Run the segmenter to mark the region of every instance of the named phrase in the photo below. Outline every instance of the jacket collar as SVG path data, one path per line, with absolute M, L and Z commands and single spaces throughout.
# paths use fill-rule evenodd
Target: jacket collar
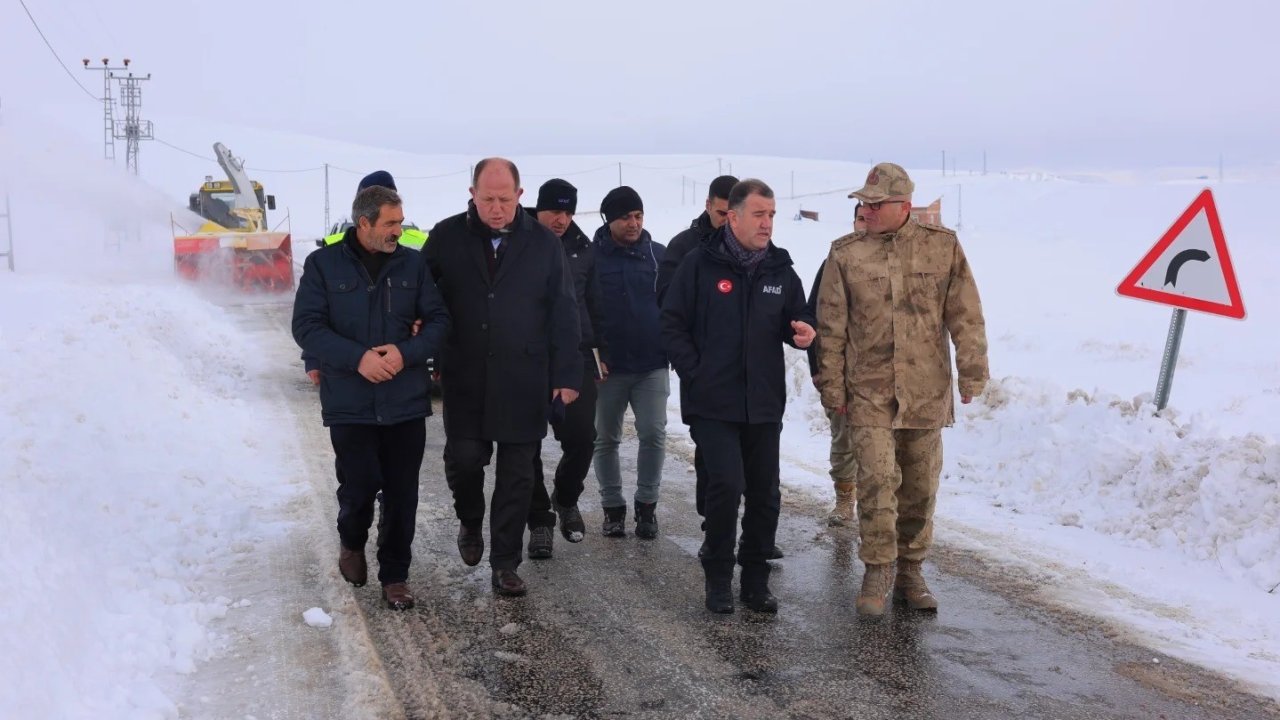
M 724 228 L 722 227 L 703 239 L 701 247 L 708 257 L 715 262 L 721 263 L 737 269 L 735 261 L 724 248 L 725 236 Z M 793 265 L 789 252 L 770 241 L 767 254 L 759 265 L 759 269 L 775 270 Z
M 623 255 L 628 254 L 646 257 L 650 257 L 652 253 L 650 246 L 653 241 L 648 230 L 643 230 L 640 239 L 633 245 L 624 247 L 615 242 L 606 223 L 596 230 L 594 237 L 594 241 L 601 251 L 607 254 L 618 254 Z

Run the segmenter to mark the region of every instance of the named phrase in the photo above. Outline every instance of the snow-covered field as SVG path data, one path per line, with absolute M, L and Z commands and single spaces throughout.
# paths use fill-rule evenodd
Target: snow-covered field
M 1276 433 L 1280 399 L 1280 254 L 1270 208 L 1280 186 L 1280 167 L 1235 170 L 1224 182 L 1201 179 L 1208 167 L 1063 175 L 1034 170 L 941 176 L 937 169 L 911 168 L 920 202 L 943 196 L 943 222 L 956 227 L 976 272 L 987 316 L 993 382 L 982 400 L 958 409 L 958 424 L 948 432 L 937 541 L 968 547 L 1032 573 L 1055 601 L 1105 617 L 1161 650 L 1236 677 L 1267 695 L 1280 698 L 1280 447 Z M 222 308 L 170 279 L 169 217 L 216 164 L 148 145 L 142 183 L 103 168 L 93 143 L 43 118 L 7 109 L 0 144 L 0 191 L 11 194 L 18 273 L 0 272 L 0 418 L 0 476 L 8 493 L 0 511 L 0 571 L 19 579 L 0 588 L 8 628 L 0 643 L 0 706 L 20 717 L 174 717 L 179 677 L 219 650 L 219 619 L 238 610 L 219 578 L 238 555 L 293 531 L 279 510 L 300 488 L 285 481 L 297 451 L 287 432 L 271 423 L 279 398 L 265 379 L 265 355 Z M 866 163 L 688 155 L 518 158 L 530 194 L 548 177 L 562 175 L 580 187 L 579 224 L 590 233 L 599 223 L 589 208 L 623 176 L 646 200 L 646 227 L 662 241 L 688 225 L 718 169 L 766 179 L 780 196 L 776 241 L 790 250 L 807 285 L 832 240 L 847 231 L 853 210 L 846 189 L 862 184 Z M 1205 184 L 1213 186 L 1249 314 L 1244 322 L 1190 315 L 1169 410 L 1157 417 L 1150 403 L 1170 314 L 1168 309 L 1115 296 L 1116 284 Z M 331 165 L 333 219 L 339 219 L 361 173 L 384 167 L 397 176 L 409 219 L 425 226 L 464 207 L 470 157 L 412 155 L 304 137 L 169 118 L 169 141 L 201 152 L 220 139 L 252 166 L 285 169 Z M 786 436 L 786 486 L 828 497 L 826 425 L 800 353 L 793 354 Z M 291 213 L 296 249 L 323 230 L 323 173 L 259 173 L 258 177 Z M 821 222 L 790 220 L 799 208 L 819 211 Z M 680 431 L 674 391 L 671 430 Z

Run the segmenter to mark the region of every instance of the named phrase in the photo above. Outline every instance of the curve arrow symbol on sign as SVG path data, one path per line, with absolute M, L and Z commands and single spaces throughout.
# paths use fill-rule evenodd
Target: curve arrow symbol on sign
M 1180 252 L 1171 260 L 1167 270 L 1164 284 L 1176 286 L 1178 275 L 1181 268 L 1185 263 L 1193 260 L 1198 261 L 1205 262 L 1209 260 L 1210 256 L 1206 251 L 1198 249 L 1188 249 Z

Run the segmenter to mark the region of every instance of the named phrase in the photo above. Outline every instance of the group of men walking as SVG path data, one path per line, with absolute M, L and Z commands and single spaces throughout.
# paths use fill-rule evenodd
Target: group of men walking
M 578 191 L 563 179 L 543 183 L 533 210 L 522 208 L 519 170 L 508 160 L 490 157 L 475 166 L 467 211 L 437 223 L 420 254 L 400 246 L 401 201 L 388 174 L 380 171 L 361 183 L 346 236 L 307 257 L 294 311 L 293 334 L 319 379 L 322 411 L 337 456 L 339 571 L 354 586 L 367 582 L 365 551 L 377 496 L 384 503 L 377 551 L 383 595 L 391 608 L 413 607 L 407 580 L 431 388 L 426 363 L 434 357 L 443 389 L 445 474 L 459 522 L 458 551 L 465 564 L 477 565 L 484 555 L 484 468 L 496 459 L 489 513 L 489 557 L 495 593 L 521 596 L 527 589 L 518 573 L 527 525 L 529 558 L 551 558 L 556 521 L 565 540 L 579 543 L 587 530 L 577 505 L 592 465 L 598 480 L 604 536 L 625 536 L 628 511 L 618 453 L 626 409 L 632 409 L 639 443 L 633 510 L 637 537 L 656 538 L 671 367 L 680 378 L 681 414 L 695 442 L 696 504 L 706 536 L 698 555 L 704 570 L 706 608 L 717 613 L 734 612 L 733 566 L 741 566 L 739 600 L 757 612 L 778 611 L 768 583 L 780 508 L 779 443 L 786 399 L 785 344 L 810 351 L 810 370 L 832 424 L 832 471 L 837 497 L 830 523 L 852 524 L 855 504 L 867 571 L 856 603 L 859 613 L 882 614 L 892 588 L 915 610 L 937 608 L 919 569 L 932 539 L 932 515 L 941 465 L 940 428 L 952 420 L 949 335 L 956 343 L 962 403 L 980 393 L 987 378 L 985 332 L 975 283 L 953 232 L 910 219 L 912 183 L 898 165 L 879 164 L 855 194 L 866 228 L 836 240 L 808 298 L 787 252 L 772 242 L 777 200 L 766 183 L 723 176 L 711 183 L 705 212 L 665 248 L 644 229 L 644 202 L 631 187 L 614 188 L 600 203 L 604 223 L 589 240 L 574 221 Z M 549 424 L 563 451 L 548 493 L 542 472 L 541 445 Z

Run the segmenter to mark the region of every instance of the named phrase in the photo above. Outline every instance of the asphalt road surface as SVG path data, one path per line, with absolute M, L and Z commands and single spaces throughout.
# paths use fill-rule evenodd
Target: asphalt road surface
M 715 616 L 705 610 L 689 446 L 670 437 L 655 541 L 637 539 L 629 516 L 626 538 L 602 538 L 594 474 L 580 503 L 589 530 L 583 543 L 569 544 L 557 533 L 553 559 L 524 562 L 519 571 L 530 587 L 524 598 L 497 598 L 491 591 L 487 556 L 476 568 L 464 566 L 456 551 L 457 524 L 442 469 L 443 432 L 438 412 L 430 421 L 410 584 L 418 605 L 405 613 L 386 609 L 376 585 L 350 589 L 338 577 L 332 451 L 319 419 L 318 398 L 304 376 L 288 331 L 289 307 L 255 307 L 244 313 L 246 329 L 258 331 L 281 359 L 280 386 L 296 422 L 321 526 L 313 535 L 314 568 L 293 562 L 306 583 L 323 583 L 345 632 L 341 658 L 309 658 L 338 675 L 333 686 L 343 688 L 359 675 L 352 697 L 325 701 L 350 716 L 424 718 L 469 717 L 680 718 L 1280 718 L 1276 703 L 1248 695 L 1214 674 L 1115 639 L 1118 633 L 1094 620 L 1044 607 L 1036 602 L 1033 581 L 940 542 L 924 571 L 942 606 L 936 617 L 896 608 L 884 618 L 860 619 L 853 608 L 862 573 L 855 530 L 826 528 L 825 507 L 801 492 L 784 488 L 778 543 L 787 556 L 775 564 L 771 585 L 781 604 L 776 617 L 741 608 L 731 616 Z M 634 491 L 636 439 L 630 435 L 622 450 L 626 495 Z M 559 451 L 551 441 L 543 457 L 550 475 Z M 370 578 L 377 574 L 370 543 Z

